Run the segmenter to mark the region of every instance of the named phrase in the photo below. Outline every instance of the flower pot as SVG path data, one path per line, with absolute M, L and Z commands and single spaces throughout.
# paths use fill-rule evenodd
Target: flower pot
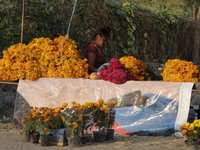
M 105 142 L 106 136 L 106 132 L 104 131 L 93 131 L 93 138 L 94 142 Z
M 31 133 L 26 133 L 25 136 L 25 142 L 30 142 L 31 140 Z
M 90 145 L 92 142 L 92 134 L 83 134 L 83 137 L 82 135 L 81 140 L 82 144 Z
M 114 129 L 108 129 L 106 135 L 106 140 L 113 140 L 114 138 Z
M 44 146 L 50 146 L 51 145 L 50 142 L 50 135 L 41 135 L 41 145 Z
M 33 143 L 39 143 L 39 139 L 40 135 L 38 132 L 33 133 L 31 134 L 32 142 Z
M 79 136 L 73 136 L 71 137 L 67 137 L 68 143 L 68 145 L 71 149 L 72 148 L 78 147 L 82 145 L 81 141 L 81 137 Z

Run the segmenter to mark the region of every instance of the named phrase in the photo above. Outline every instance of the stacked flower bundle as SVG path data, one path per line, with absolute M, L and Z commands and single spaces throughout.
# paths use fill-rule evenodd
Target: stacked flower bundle
M 120 84 L 124 83 L 129 80 L 133 80 L 134 79 L 133 74 L 131 74 L 127 71 L 125 70 L 124 66 L 125 65 L 121 63 L 118 59 L 114 58 L 112 58 L 109 65 L 103 65 L 101 69 L 99 71 L 100 78 L 104 80 L 112 82 L 116 84 Z
M 87 59 L 81 59 L 80 51 L 77 49 L 77 45 L 75 41 L 67 37 L 59 36 L 61 37 L 56 38 L 52 40 L 48 38 L 36 38 L 27 45 L 21 43 L 14 45 L 10 46 L 8 49 L 3 51 L 4 57 L 0 61 L 0 80 L 13 80 L 24 79 L 35 80 L 41 77 L 65 78 L 89 78 L 88 69 L 88 64 L 86 63 Z
M 122 57 L 119 59 L 121 63 L 125 65 L 125 70 L 126 68 L 128 72 L 134 75 L 134 80 L 145 80 L 145 76 L 148 76 L 149 74 L 145 72 L 146 66 L 141 60 L 139 60 L 132 56 L 125 56 L 123 57 Z
M 163 73 L 161 73 L 162 76 L 164 81 L 179 82 L 198 82 L 199 78 L 199 73 L 198 66 L 194 65 L 193 62 L 189 62 L 184 60 L 174 59 L 170 59 L 165 63 L 165 67 Z M 161 70 L 162 70 L 162 68 L 158 69 Z

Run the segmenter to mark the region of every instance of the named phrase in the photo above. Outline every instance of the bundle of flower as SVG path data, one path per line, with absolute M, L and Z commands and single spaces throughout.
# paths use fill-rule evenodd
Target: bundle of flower
M 179 82 L 198 82 L 199 78 L 199 73 L 198 66 L 194 65 L 193 62 L 189 62 L 184 60 L 174 59 L 170 59 L 165 63 L 165 67 L 163 73 L 161 73 L 161 77 L 162 76 L 164 81 Z M 160 67 L 159 70 L 162 70 Z
M 146 72 L 145 71 L 147 66 L 140 60 L 139 60 L 132 56 L 126 56 L 122 57 L 119 59 L 121 63 L 125 65 L 125 70 L 126 68 L 128 72 L 134 75 L 134 80 L 145 80 L 145 76 L 146 76 L 150 75 Z
M 189 142 L 191 142 L 199 139 L 200 137 L 200 120 L 195 120 L 191 123 L 188 122 L 180 126 L 179 130 L 182 132 L 184 138 Z
M 48 107 L 31 107 L 26 110 L 25 109 L 26 114 L 22 120 L 23 123 L 24 121 L 25 126 L 24 126 L 23 131 L 24 133 L 41 132 L 39 131 L 48 132 L 49 129 L 60 129 L 64 127 L 64 124 L 60 114 L 61 108 L 61 107 L 52 108 Z M 24 105 L 22 105 L 22 108 L 26 108 L 26 106 Z
M 101 69 L 99 71 L 100 78 L 104 80 L 112 82 L 116 84 L 120 84 L 124 83 L 129 80 L 133 80 L 134 79 L 133 74 L 131 74 L 127 71 L 125 70 L 124 65 L 125 64 L 120 63 L 120 61 L 118 59 L 114 58 L 112 58 L 109 65 L 103 65 Z
M 88 69 L 88 64 L 86 63 L 87 59 L 81 59 L 80 50 L 77 50 L 77 45 L 75 41 L 67 37 L 59 36 L 61 37 L 56 38 L 52 40 L 48 38 L 36 38 L 31 41 L 28 45 L 20 43 L 11 46 L 6 50 L 3 51 L 3 57 L 0 61 L 0 80 L 13 80 L 24 79 L 35 80 L 41 77 L 65 78 L 89 78 Z

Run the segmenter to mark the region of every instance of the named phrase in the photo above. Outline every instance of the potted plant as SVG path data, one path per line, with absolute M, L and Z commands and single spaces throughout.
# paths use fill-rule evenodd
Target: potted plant
M 37 111 L 39 115 L 38 122 L 38 127 L 40 131 L 41 137 L 41 145 L 44 146 L 49 146 L 51 141 L 51 137 L 53 130 L 58 130 L 64 128 L 64 124 L 60 114 L 61 108 L 61 107 L 52 108 L 48 107 L 40 107 L 42 108 L 37 108 Z
M 102 99 L 98 99 L 98 102 L 96 108 L 95 106 L 94 115 L 94 123 L 96 127 L 96 131 L 93 131 L 94 142 L 104 142 L 106 138 L 106 131 L 108 123 L 109 116 L 108 115 L 108 109 L 107 105 L 104 105 L 104 100 Z
M 81 140 L 83 144 L 91 144 L 92 140 L 92 134 L 88 132 L 91 131 L 92 128 L 94 124 L 94 115 L 95 103 L 86 102 L 82 105 L 83 109 L 83 118 L 82 133 Z
M 109 116 L 107 129 L 106 140 L 113 140 L 114 138 L 114 129 L 112 129 L 114 125 L 116 111 L 115 110 L 116 101 L 112 101 L 108 103 L 107 106 L 109 108 L 108 115 Z
M 181 125 L 179 130 L 182 132 L 183 136 L 183 138 L 187 139 L 185 141 L 185 143 L 188 145 L 193 145 L 193 146 L 197 145 L 199 141 L 198 140 L 200 137 L 200 120 L 195 120 L 191 123 L 188 122 L 182 125 Z
M 38 143 L 39 141 L 39 134 L 38 125 L 39 125 L 38 121 L 38 117 L 37 117 L 38 115 L 36 111 L 35 111 L 33 107 L 29 107 L 31 108 L 29 110 L 25 110 L 26 115 L 24 117 L 21 121 L 24 123 L 23 132 L 25 135 L 25 141 L 30 142 L 31 140 L 31 136 L 32 138 L 32 142 L 34 143 Z M 22 108 L 26 108 L 26 106 L 24 105 L 22 105 Z
M 71 103 L 73 106 L 71 108 L 67 107 L 64 108 L 61 113 L 64 124 L 67 129 L 67 135 L 68 145 L 71 147 L 77 147 L 81 145 L 82 145 L 81 140 L 81 135 L 83 119 L 83 110 L 80 104 L 73 101 Z

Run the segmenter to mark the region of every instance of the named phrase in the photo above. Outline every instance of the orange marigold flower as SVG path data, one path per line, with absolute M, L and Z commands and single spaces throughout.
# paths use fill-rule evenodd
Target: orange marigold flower
M 81 104 L 77 103 L 73 105 L 76 107 L 80 107 L 80 105 Z
M 62 107 L 67 107 L 68 105 L 68 103 L 64 103 L 63 102 Z
M 89 118 L 93 118 L 95 116 L 91 115 L 90 114 Z
M 102 99 L 98 99 L 98 102 L 100 105 L 104 103 L 104 100 Z
M 76 129 L 78 127 L 78 123 L 76 122 L 72 122 L 73 128 Z
M 188 130 L 194 130 L 194 127 L 188 127 Z
M 184 129 L 185 130 L 182 130 L 183 135 L 184 134 L 188 133 L 188 130 Z
M 48 131 L 48 128 L 44 128 L 43 131 L 46 131 L 44 132 Z
M 57 113 L 52 114 L 55 116 L 53 117 L 58 117 L 60 115 Z
M 57 113 L 61 111 L 61 109 L 62 108 L 58 107 L 55 109 L 55 113 L 56 111 Z
M 25 119 L 20 120 L 23 122 L 26 122 Z
M 79 114 L 78 116 L 78 120 L 81 121 L 83 120 L 83 114 Z
M 72 101 L 71 104 L 73 104 L 73 105 L 77 103 L 74 101 Z
M 22 108 L 26 108 L 26 105 L 22 105 Z

